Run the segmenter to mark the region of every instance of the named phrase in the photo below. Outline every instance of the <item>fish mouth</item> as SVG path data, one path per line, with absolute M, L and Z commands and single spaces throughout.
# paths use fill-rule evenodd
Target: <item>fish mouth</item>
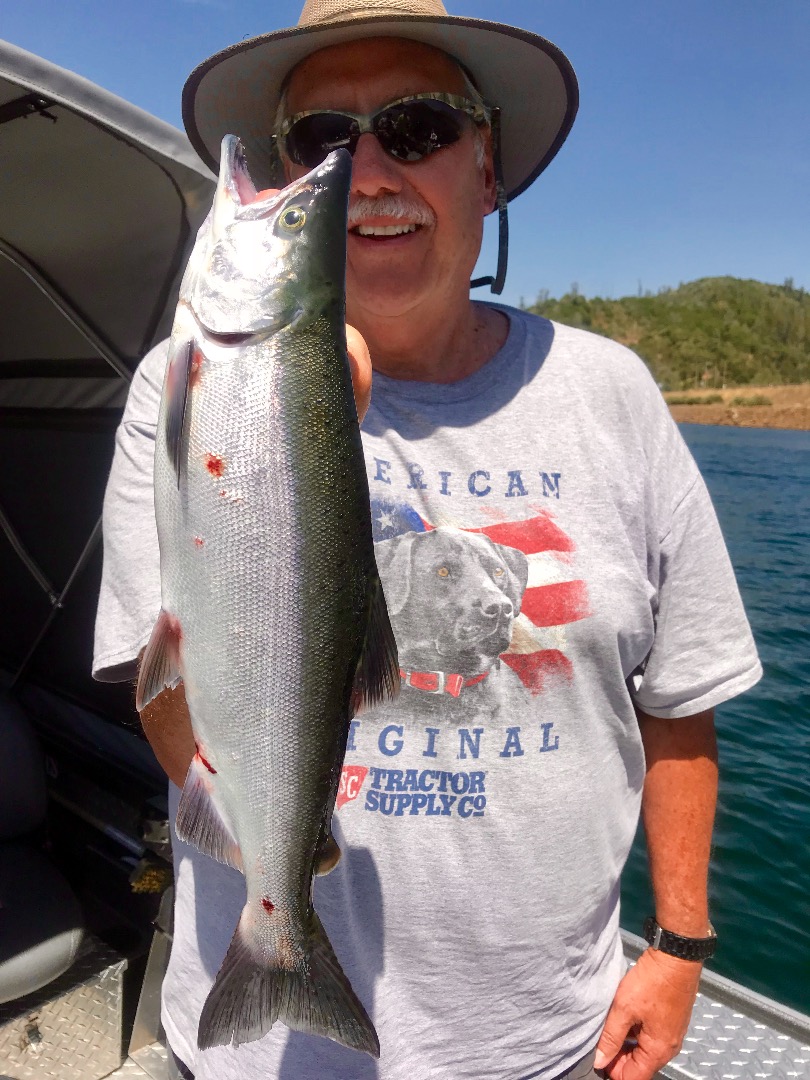
M 197 319 L 197 323 L 205 338 L 218 345 L 226 347 L 234 347 L 244 344 L 254 338 L 266 336 L 256 332 L 217 332 L 212 330 L 205 326 Z
M 303 314 L 302 310 L 296 307 L 279 314 L 267 325 L 246 331 L 215 330 L 204 322 L 190 302 L 180 298 L 178 302 L 178 311 L 182 309 L 187 312 L 188 328 L 190 332 L 196 334 L 197 340 L 202 344 L 215 347 L 213 351 L 207 354 L 211 359 L 218 355 L 223 359 L 234 349 L 247 344 L 254 344 L 264 340 L 281 330 L 296 323 Z
M 347 192 L 351 174 L 351 155 L 344 149 L 333 150 L 325 160 L 305 175 L 292 181 L 281 189 L 266 189 L 258 191 L 250 174 L 243 145 L 236 136 L 227 135 L 222 139 L 219 186 L 229 196 L 236 208 L 236 216 L 249 220 L 269 216 L 292 197 L 333 183 L 346 188 Z
M 267 326 L 244 332 L 215 331 L 204 324 L 192 309 L 192 315 L 204 341 L 210 344 L 229 350 L 248 344 L 254 344 L 273 336 L 281 330 L 294 325 L 301 317 L 303 313 L 299 307 L 275 317 Z

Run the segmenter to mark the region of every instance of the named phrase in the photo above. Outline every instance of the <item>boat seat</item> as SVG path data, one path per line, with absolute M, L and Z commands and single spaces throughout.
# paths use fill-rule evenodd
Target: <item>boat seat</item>
M 0 937 L 0 1003 L 10 1001 L 43 987 L 70 967 L 82 942 L 84 923 L 79 903 L 66 879 L 41 850 L 34 834 L 44 821 L 47 805 L 44 765 L 41 752 L 30 724 L 22 708 L 5 693 L 0 692 L 0 906 L 4 931 Z

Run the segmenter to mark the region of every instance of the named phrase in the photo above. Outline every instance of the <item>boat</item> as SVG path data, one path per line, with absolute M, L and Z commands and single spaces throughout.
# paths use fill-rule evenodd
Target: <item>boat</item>
M 179 131 L 84 79 L 10 44 L 0 42 L 0 460 L 0 882 L 14 902 L 3 910 L 8 931 L 0 941 L 0 1073 L 5 1080 L 52 1076 L 64 1080 L 100 1080 L 104 1077 L 166 1077 L 166 1052 L 159 1016 L 159 994 L 170 948 L 172 883 L 165 778 L 139 728 L 131 686 L 94 683 L 90 676 L 94 617 L 100 577 L 102 501 L 118 422 L 139 357 L 169 333 L 184 261 L 213 196 L 214 179 Z M 683 1050 L 659 1075 L 697 1080 L 810 1077 L 810 1018 L 706 970 Z M 646 943 L 623 931 L 627 960 L 632 963 Z
M 0 1073 L 5 1077 L 102 1078 L 119 1067 L 134 1038 L 156 1041 L 158 1018 L 154 998 L 165 962 L 172 875 L 168 837 L 165 777 L 140 732 L 131 685 L 95 683 L 91 677 L 93 630 L 101 569 L 101 512 L 116 430 L 134 370 L 144 352 L 170 332 L 181 274 L 193 240 L 214 196 L 215 180 L 179 131 L 79 76 L 6 42 L 0 42 L 0 556 L 0 882 L 4 903 L 0 955 Z

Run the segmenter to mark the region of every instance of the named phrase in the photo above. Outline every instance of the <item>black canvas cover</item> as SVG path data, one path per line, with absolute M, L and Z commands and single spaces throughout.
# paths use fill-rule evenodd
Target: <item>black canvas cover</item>
M 190 246 L 213 197 L 214 180 L 180 132 L 78 76 L 0 40 L 0 670 L 7 676 L 43 684 L 112 718 L 133 721 L 132 688 L 96 685 L 90 678 L 93 625 L 101 562 L 98 526 L 116 427 L 132 372 L 140 357 L 170 330 L 180 277 Z

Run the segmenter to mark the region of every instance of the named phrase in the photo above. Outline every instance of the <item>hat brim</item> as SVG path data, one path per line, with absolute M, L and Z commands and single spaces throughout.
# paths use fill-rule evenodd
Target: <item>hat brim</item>
M 523 192 L 551 162 L 570 131 L 578 106 L 578 87 L 573 68 L 564 54 L 551 42 L 528 31 L 495 22 L 457 17 L 402 16 L 394 19 L 386 15 L 277 31 L 239 42 L 207 59 L 190 74 L 183 91 L 183 120 L 190 141 L 203 160 L 216 172 L 222 136 L 233 133 L 243 141 L 251 173 L 260 187 L 278 185 L 270 136 L 284 80 L 294 67 L 312 53 L 327 46 L 373 37 L 401 37 L 437 47 L 457 59 L 472 75 L 485 101 L 501 108 L 501 151 L 505 189 L 509 200 Z

